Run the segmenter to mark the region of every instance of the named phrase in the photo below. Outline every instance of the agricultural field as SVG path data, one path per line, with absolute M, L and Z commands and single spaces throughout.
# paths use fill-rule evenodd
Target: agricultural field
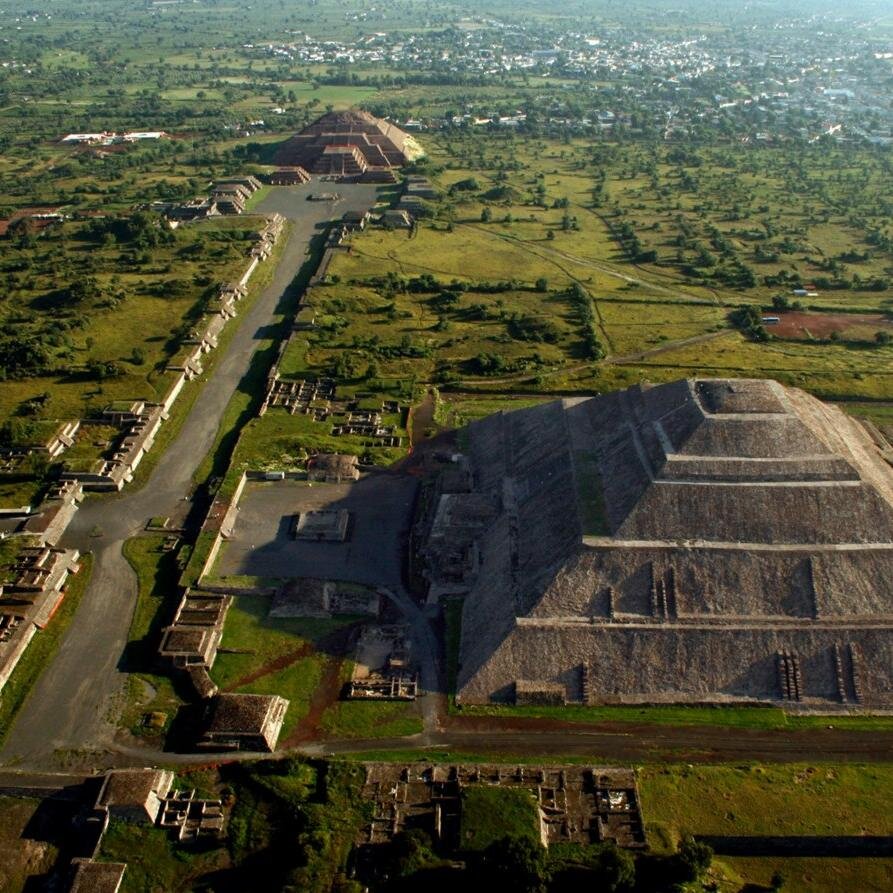
M 382 392 L 407 384 L 492 393 L 588 393 L 690 375 L 772 376 L 832 400 L 858 398 L 882 401 L 890 395 L 892 297 L 887 270 L 893 270 L 884 214 L 871 189 L 851 188 L 856 180 L 876 184 L 886 175 L 885 160 L 870 153 L 847 153 L 848 176 L 837 177 L 843 157 L 817 152 L 791 171 L 769 149 L 753 149 L 750 159 L 705 149 L 677 156 L 674 151 L 551 142 L 478 134 L 428 136 L 429 160 L 425 169 L 442 196 L 412 231 L 372 228 L 352 236 L 349 250 L 337 253 L 322 284 L 309 291 L 307 302 L 316 318 L 316 328 L 291 344 L 282 368 L 294 376 L 333 375 L 350 387 Z M 750 194 L 755 166 L 766 165 L 770 182 L 758 195 L 770 205 L 751 208 L 754 219 L 779 219 L 777 234 L 742 236 L 726 217 L 724 196 Z M 634 187 L 640 166 L 658 179 L 695 165 L 700 173 L 694 200 L 668 212 L 658 190 Z M 633 210 L 664 228 L 692 231 L 678 246 L 650 241 L 625 219 Z M 796 230 L 808 232 L 798 263 L 774 265 L 755 256 L 778 248 Z M 758 335 L 737 325 L 733 313 L 741 304 L 762 307 L 765 314 L 781 314 L 782 325 L 766 324 Z M 692 252 L 715 252 L 711 267 L 695 267 Z M 824 197 L 820 214 L 806 198 L 809 184 Z M 793 177 L 799 203 L 771 204 L 791 192 Z M 857 227 L 850 204 L 855 195 L 862 208 Z M 735 279 L 728 270 L 747 267 L 755 273 Z

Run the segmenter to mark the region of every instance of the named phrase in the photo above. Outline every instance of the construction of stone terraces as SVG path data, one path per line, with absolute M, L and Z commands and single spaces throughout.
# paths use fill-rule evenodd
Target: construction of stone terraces
M 563 400 L 485 418 L 468 426 L 467 474 L 454 474 L 435 500 L 423 553 L 432 592 L 464 596 L 457 691 L 459 703 L 781 703 L 793 709 L 893 708 L 893 471 L 884 459 L 886 445 L 853 418 L 803 392 L 769 380 L 684 380 L 659 386 L 638 386 L 603 396 Z

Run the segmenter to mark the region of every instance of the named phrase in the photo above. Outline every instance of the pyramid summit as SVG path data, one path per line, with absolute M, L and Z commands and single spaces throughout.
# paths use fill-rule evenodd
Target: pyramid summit
M 803 705 L 893 705 L 893 474 L 868 432 L 857 421 L 801 391 L 766 380 L 693 379 L 594 397 L 559 401 L 489 417 L 469 426 L 470 492 L 442 494 L 427 547 L 432 587 L 438 592 L 465 592 L 457 698 L 468 703 L 506 700 L 593 703 L 640 702 L 797 702 Z

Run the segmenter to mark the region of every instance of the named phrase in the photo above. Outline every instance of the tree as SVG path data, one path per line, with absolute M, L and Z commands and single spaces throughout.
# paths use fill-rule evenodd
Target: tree
M 889 332 L 881 330 L 876 332 L 874 338 L 876 343 L 880 346 L 885 346 L 891 344 L 893 341 L 893 337 Z
M 548 292 L 548 280 L 544 277 L 539 277 L 535 283 L 535 287 L 538 292 Z
M 635 882 L 636 871 L 635 862 L 629 851 L 620 848 L 610 842 L 602 847 L 594 867 L 597 873 L 599 882 L 598 889 L 603 890 L 609 893 L 632 888 Z
M 709 845 L 696 841 L 692 836 L 686 836 L 679 844 L 675 859 L 679 870 L 680 877 L 686 881 L 694 881 L 699 879 L 709 868 L 712 862 L 713 852 Z
M 490 222 L 492 219 L 492 210 L 488 207 L 484 207 L 482 211 L 480 216 L 481 222 Z
M 491 843 L 481 856 L 481 878 L 485 885 L 489 883 L 499 889 L 510 890 L 514 893 L 541 893 L 545 891 L 549 876 L 545 849 L 535 840 L 525 837 L 514 838 L 506 837 Z
M 772 890 L 777 892 L 783 889 L 786 883 L 786 878 L 780 870 L 776 870 L 773 874 L 770 880 L 770 886 Z

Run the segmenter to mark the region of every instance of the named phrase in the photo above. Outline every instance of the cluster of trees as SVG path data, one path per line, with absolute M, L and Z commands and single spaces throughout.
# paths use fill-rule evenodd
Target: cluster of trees
M 597 323 L 591 297 L 579 283 L 574 283 L 567 292 L 567 296 L 575 311 L 583 329 L 583 344 L 585 358 L 596 361 L 602 359 L 606 354 L 605 348 L 598 336 Z
M 655 250 L 645 250 L 639 238 L 628 221 L 622 221 L 612 227 L 615 239 L 629 261 L 635 263 L 643 263 L 654 262 L 657 256 Z
M 84 233 L 86 238 L 102 243 L 122 243 L 141 250 L 149 249 L 162 244 L 172 244 L 175 240 L 174 234 L 167 228 L 162 226 L 160 218 L 156 215 L 146 211 L 138 211 L 126 216 L 95 218 L 85 228 Z
M 731 312 L 729 316 L 730 322 L 745 333 L 748 337 L 755 341 L 767 341 L 769 336 L 762 322 L 762 312 L 759 306 L 753 305 L 743 305 L 737 309 Z

